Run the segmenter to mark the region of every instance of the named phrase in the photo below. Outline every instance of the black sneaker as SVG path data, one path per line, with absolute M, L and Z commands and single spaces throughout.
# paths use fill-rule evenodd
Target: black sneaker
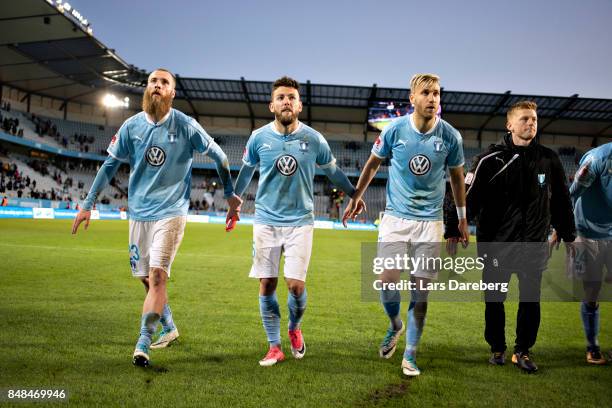
M 535 373 L 538 369 L 537 365 L 532 361 L 530 360 L 529 353 L 523 352 L 515 352 L 512 357 L 512 362 L 518 367 L 524 371 L 528 373 Z
M 489 363 L 493 365 L 505 365 L 505 353 L 503 352 L 493 352 L 489 360 Z
M 586 359 L 587 363 L 597 365 L 603 365 L 607 363 L 607 362 L 606 358 L 602 355 L 599 349 L 596 349 L 591 351 L 587 351 L 586 355 Z

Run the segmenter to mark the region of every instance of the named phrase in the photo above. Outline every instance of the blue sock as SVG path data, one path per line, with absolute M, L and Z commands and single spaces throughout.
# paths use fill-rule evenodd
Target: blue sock
M 416 302 L 411 301 L 408 311 L 408 315 L 407 320 L 408 320 L 406 338 L 406 349 L 404 354 L 404 358 L 412 357 L 414 359 L 419 342 L 422 335 L 425 323 L 425 313 L 415 313 Z
M 289 292 L 287 302 L 289 313 L 289 322 L 288 326 L 289 330 L 294 330 L 300 327 L 299 326 L 306 308 L 307 298 L 307 293 L 305 288 L 300 296 L 296 296 Z
M 280 314 L 279 305 L 277 300 L 276 293 L 266 296 L 259 295 L 260 314 L 265 331 L 270 345 L 281 345 L 280 332 Z
M 149 312 L 142 315 L 141 323 L 140 336 L 138 340 L 135 348 L 148 353 L 152 338 L 153 335 L 157 329 L 157 325 L 160 319 L 160 315 L 153 312 Z
M 176 329 L 176 327 L 173 321 L 172 311 L 171 310 L 169 306 L 169 304 L 165 304 L 165 305 L 160 318 L 160 324 L 161 322 L 163 332 L 170 332 Z
M 397 290 L 381 290 L 380 294 L 381 302 L 383 305 L 385 311 L 390 320 L 390 327 L 395 331 L 399 330 L 402 326 L 400 315 L 400 300 L 401 302 L 400 292 Z
M 581 307 L 581 315 L 585 334 L 587 342 L 587 351 L 598 351 L 599 349 L 598 339 L 599 327 L 599 304 L 593 307 L 586 303 L 587 302 L 582 302 Z

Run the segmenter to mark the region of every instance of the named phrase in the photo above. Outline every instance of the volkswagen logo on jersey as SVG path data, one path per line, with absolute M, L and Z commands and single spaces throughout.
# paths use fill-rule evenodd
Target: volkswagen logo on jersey
M 430 160 L 426 156 L 422 155 L 415 155 L 410 161 L 409 166 L 412 173 L 416 175 L 421 175 L 426 174 L 430 170 L 431 166 Z
M 276 168 L 282 175 L 287 176 L 292 176 L 296 171 L 298 167 L 297 160 L 293 156 L 289 155 L 283 155 L 277 159 L 276 164 Z
M 153 166 L 158 167 L 164 164 L 165 160 L 165 154 L 164 150 L 157 146 L 151 146 L 146 153 L 146 159 L 149 164 Z

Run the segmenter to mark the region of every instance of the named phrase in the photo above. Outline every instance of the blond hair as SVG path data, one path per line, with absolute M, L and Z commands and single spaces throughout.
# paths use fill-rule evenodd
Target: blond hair
M 537 112 L 537 105 L 534 101 L 524 100 L 515 103 L 511 105 L 507 112 L 507 119 L 509 120 L 511 116 L 515 111 L 524 109 L 533 110 Z
M 417 89 L 424 86 L 430 86 L 435 84 L 439 84 L 440 77 L 438 75 L 429 73 L 423 73 L 419 74 L 415 74 L 412 78 L 410 84 L 410 92 L 413 93 Z

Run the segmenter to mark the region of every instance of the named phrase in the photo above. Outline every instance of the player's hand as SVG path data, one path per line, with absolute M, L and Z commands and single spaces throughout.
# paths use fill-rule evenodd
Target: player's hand
M 557 231 L 553 229 L 551 236 L 548 243 L 549 246 L 548 255 L 549 260 L 552 255 L 553 251 L 554 250 L 558 250 L 560 245 L 561 240 L 557 233 Z
M 241 208 L 242 200 L 238 196 L 234 194 L 233 196 L 227 199 L 229 207 L 228 212 L 226 218 L 226 232 L 232 231 L 235 227 L 236 223 L 240 220 L 240 216 L 239 216 Z
M 467 248 L 469 244 L 469 232 L 468 228 L 467 219 L 465 218 L 461 218 L 460 220 L 459 218 L 458 228 L 460 235 L 458 239 L 458 241 L 462 243 L 462 248 Z
M 446 240 L 446 250 L 449 256 L 455 256 L 457 252 L 457 246 L 459 239 L 460 238 L 455 237 L 451 237 Z
M 234 193 L 231 197 L 227 198 L 228 205 L 230 211 L 239 209 L 241 205 L 243 202 L 243 200 L 235 194 Z
M 74 220 L 72 228 L 72 234 L 76 234 L 78 230 L 80 224 L 84 221 L 85 221 L 85 225 L 84 226 L 85 230 L 87 230 L 89 225 L 91 215 L 91 211 L 89 210 L 85 210 L 81 209 L 77 214 Z
M 362 213 L 367 211 L 367 207 L 364 201 L 360 197 L 357 201 L 351 198 L 343 214 L 342 221 L 345 228 L 347 227 L 347 221 L 350 219 L 354 221 L 358 215 Z

